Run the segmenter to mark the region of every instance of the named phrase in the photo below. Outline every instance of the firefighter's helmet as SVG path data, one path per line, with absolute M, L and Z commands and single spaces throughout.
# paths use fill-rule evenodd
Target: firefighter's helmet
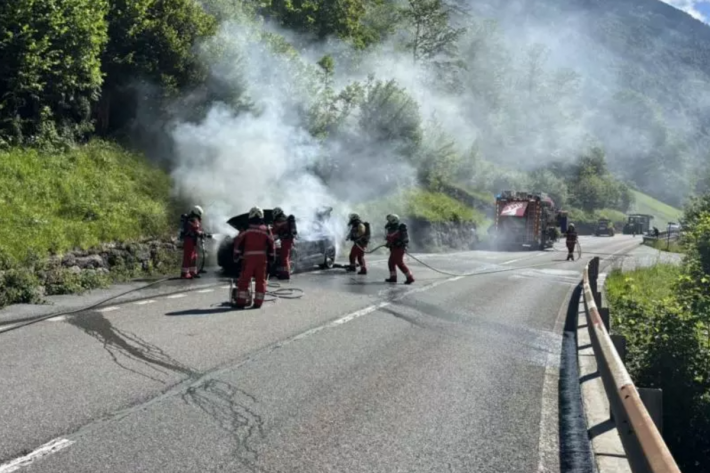
M 388 223 L 393 225 L 399 223 L 399 216 L 395 214 L 388 214 L 386 218 Z
M 284 215 L 284 211 L 279 207 L 274 207 L 272 212 L 274 218 L 277 218 L 283 215 Z
M 197 205 L 195 205 L 192 210 L 192 213 L 196 215 L 201 218 L 203 215 L 203 210 L 201 206 Z
M 356 220 L 360 220 L 360 216 L 356 213 L 353 213 L 349 214 L 349 219 L 351 222 Z
M 258 207 L 254 206 L 249 212 L 249 218 L 256 218 L 263 219 L 264 217 L 264 213 L 262 209 Z
M 571 230 L 575 230 L 575 225 L 572 223 L 571 222 L 568 226 L 568 229 Z

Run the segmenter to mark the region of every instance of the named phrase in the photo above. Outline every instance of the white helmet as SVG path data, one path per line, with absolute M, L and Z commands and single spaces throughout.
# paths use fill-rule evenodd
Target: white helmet
M 284 215 L 284 211 L 279 207 L 274 207 L 272 211 L 274 217 L 277 217 L 281 215 Z
M 264 214 L 262 209 L 258 207 L 255 206 L 250 210 L 249 214 L 249 218 L 257 218 L 262 219 L 264 218 Z
M 351 221 L 356 220 L 360 220 L 360 216 L 356 213 L 353 213 L 349 214 L 349 220 Z
M 192 210 L 192 214 L 193 213 L 201 218 L 203 215 L 203 210 L 201 206 L 195 205 Z
M 386 218 L 389 224 L 397 224 L 399 221 L 399 216 L 395 214 L 388 214 Z

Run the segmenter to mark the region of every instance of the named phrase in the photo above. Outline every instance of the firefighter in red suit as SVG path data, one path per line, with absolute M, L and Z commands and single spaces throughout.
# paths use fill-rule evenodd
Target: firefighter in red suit
M 293 215 L 286 216 L 284 212 L 281 208 L 277 207 L 273 209 L 273 218 L 274 222 L 272 226 L 274 237 L 281 242 L 277 274 L 278 279 L 283 280 L 290 280 L 291 268 L 291 252 L 294 245 L 294 240 L 297 235 L 297 231 L 295 219 Z
M 345 269 L 349 272 L 356 272 L 356 260 L 360 267 L 359 275 L 367 275 L 367 270 L 365 256 L 365 252 L 370 239 L 369 222 L 363 222 L 358 214 L 349 214 L 349 223 L 350 231 L 348 237 L 353 243 L 349 257 L 350 265 Z
M 183 240 L 183 258 L 181 274 L 182 279 L 200 278 L 197 267 L 198 249 L 198 240 L 208 236 L 202 231 L 201 220 L 203 213 L 203 209 L 199 206 L 195 206 L 187 216 L 183 224 L 182 232 L 181 236 Z
M 390 250 L 390 255 L 388 263 L 390 274 L 390 278 L 386 279 L 385 282 L 393 283 L 397 283 L 397 267 L 403 272 L 407 278 L 404 284 L 411 284 L 415 281 L 411 272 L 404 262 L 404 256 L 409 242 L 406 224 L 402 223 L 397 215 L 391 214 L 387 216 L 387 223 L 385 227 L 386 235 L 386 245 Z
M 568 229 L 566 233 L 566 244 L 568 251 L 567 261 L 574 261 L 574 251 L 578 241 L 578 235 L 575 228 L 574 224 L 569 224 Z
M 251 298 L 250 291 L 250 284 L 253 277 L 255 280 L 255 294 L 253 300 L 253 308 L 257 309 L 261 307 L 265 298 L 267 279 L 267 266 L 269 262 L 274 260 L 275 255 L 274 240 L 270 231 L 264 221 L 264 213 L 259 207 L 253 207 L 249 213 L 249 227 L 238 235 L 234 243 L 234 254 L 235 260 L 242 259 L 242 266 L 237 288 L 236 308 L 245 308 Z

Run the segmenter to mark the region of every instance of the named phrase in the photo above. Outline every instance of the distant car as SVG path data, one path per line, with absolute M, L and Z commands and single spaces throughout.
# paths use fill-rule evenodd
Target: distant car
M 291 253 L 291 272 L 301 271 L 318 266 L 322 269 L 329 269 L 333 267 L 336 255 L 336 237 L 328 228 L 326 224 L 333 209 L 329 207 L 325 207 L 317 211 L 313 217 L 311 234 L 314 238 L 297 238 Z M 219 266 L 229 275 L 238 276 L 242 266 L 234 262 L 233 253 L 234 237 L 226 237 L 220 244 L 217 256 Z M 229 219 L 227 223 L 240 232 L 248 229 L 248 212 Z M 273 209 L 264 209 L 264 221 L 269 226 L 273 224 Z M 269 270 L 270 276 L 275 276 L 276 268 L 274 264 Z M 276 253 L 278 262 L 280 246 L 277 241 Z M 300 234 L 301 227 L 298 223 L 302 220 L 297 217 L 296 224 Z
M 611 221 L 607 219 L 599 219 L 595 232 L 595 236 L 607 235 L 613 237 L 615 233 L 613 225 Z

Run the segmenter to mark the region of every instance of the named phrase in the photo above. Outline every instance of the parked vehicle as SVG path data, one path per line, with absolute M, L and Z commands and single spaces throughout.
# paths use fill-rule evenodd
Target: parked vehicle
M 296 218 L 298 228 L 310 228 L 309 235 L 297 238 L 295 245 L 291 252 L 291 272 L 301 271 L 313 268 L 317 266 L 323 269 L 329 269 L 333 267 L 336 255 L 336 238 L 327 225 L 331 215 L 332 207 L 323 207 L 316 212 L 310 225 L 298 224 L 302 219 Z M 239 264 L 235 263 L 233 256 L 234 237 L 226 237 L 220 244 L 218 251 L 218 264 L 228 275 L 237 276 L 241 269 Z M 226 222 L 239 232 L 246 230 L 248 226 L 248 212 L 231 218 Z M 270 227 L 273 223 L 273 209 L 264 209 L 264 222 Z M 268 269 L 271 276 L 275 276 L 276 265 Z M 280 246 L 277 240 L 276 251 L 278 261 Z
M 643 235 L 648 233 L 650 229 L 650 223 L 654 218 L 654 216 L 646 214 L 629 214 L 627 222 L 623 229 L 623 234 L 639 234 Z
M 598 219 L 597 226 L 595 230 L 595 236 L 606 235 L 612 237 L 615 235 L 615 231 L 613 225 L 611 221 L 607 219 Z

